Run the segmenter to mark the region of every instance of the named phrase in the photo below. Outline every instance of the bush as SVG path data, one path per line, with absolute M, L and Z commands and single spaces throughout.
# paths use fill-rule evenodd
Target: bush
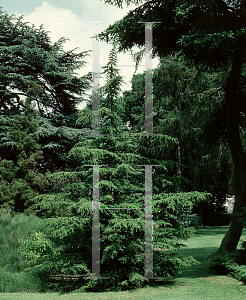
M 24 238 L 27 234 L 33 230 L 43 230 L 44 226 L 39 218 L 33 215 L 28 216 L 23 214 L 17 214 L 13 216 L 9 211 L 5 209 L 1 209 L 0 212 L 0 267 L 2 267 L 6 270 L 12 272 L 17 272 L 21 270 L 26 261 L 26 260 L 18 251 L 19 243 L 19 239 Z
M 212 256 L 212 262 L 210 266 L 211 269 L 216 271 L 217 274 L 222 275 L 226 275 L 231 273 L 234 269 L 238 262 L 239 258 L 239 253 L 236 251 L 232 251 L 234 252 L 225 252 L 221 254 L 216 254 Z
M 42 283 L 39 278 L 35 273 L 17 272 L 16 273 L 10 272 L 7 271 L 2 268 L 0 268 L 0 292 L 5 293 L 27 292 L 38 292 L 42 290 Z
M 246 282 L 246 242 L 242 242 L 242 249 L 233 251 L 231 252 L 225 252 L 221 254 L 217 254 L 213 255 L 212 262 L 210 268 L 216 271 L 216 273 L 220 274 L 221 275 L 228 275 L 228 274 L 232 275 L 235 279 L 240 280 L 244 282 Z
M 38 260 L 40 256 L 55 252 L 54 246 L 52 242 L 46 237 L 44 233 L 35 231 L 34 231 L 24 238 L 19 239 L 19 244 L 18 253 L 19 253 L 30 261 L 30 262 Z

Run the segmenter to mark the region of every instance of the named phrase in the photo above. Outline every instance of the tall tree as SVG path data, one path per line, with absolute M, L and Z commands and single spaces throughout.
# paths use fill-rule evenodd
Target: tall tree
M 121 50 L 129 50 L 134 46 L 144 47 L 144 26 L 136 22 L 153 21 L 158 21 L 162 23 L 153 25 L 153 54 L 157 54 L 161 57 L 177 52 L 187 60 L 194 63 L 198 66 L 213 68 L 217 70 L 224 70 L 228 72 L 223 86 L 225 94 L 223 102 L 220 107 L 223 113 L 226 130 L 226 136 L 234 163 L 235 201 L 232 220 L 228 231 L 221 244 L 219 252 L 235 250 L 242 232 L 243 224 L 238 215 L 246 205 L 246 157 L 242 145 L 241 129 L 244 125 L 246 108 L 245 101 L 245 78 L 241 72 L 246 58 L 246 41 L 245 37 L 246 29 L 246 1 L 201 0 L 191 1 L 161 0 L 145 1 L 136 1 L 108 0 L 104 2 L 120 6 L 123 2 L 139 4 L 144 3 L 129 13 L 121 20 L 111 25 L 103 32 L 99 36 L 101 40 L 118 42 Z
M 45 274 L 47 279 L 50 274 L 55 275 L 59 273 L 68 274 L 91 274 L 92 254 L 91 238 L 92 228 L 92 216 L 91 205 L 94 200 L 91 192 L 93 174 L 90 165 L 107 165 L 100 168 L 100 224 L 101 276 L 110 278 L 110 280 L 84 280 L 82 288 L 80 282 L 74 284 L 74 288 L 91 291 L 114 290 L 121 290 L 139 287 L 148 282 L 147 278 L 141 278 L 144 270 L 144 217 L 144 194 L 145 190 L 144 169 L 136 165 L 158 164 L 161 171 L 157 174 L 153 186 L 155 192 L 153 230 L 154 248 L 163 248 L 171 250 L 167 252 L 154 251 L 154 276 L 161 276 L 169 280 L 182 268 L 197 262 L 192 257 L 181 257 L 174 251 L 183 246 L 182 240 L 189 238 L 193 232 L 193 228 L 185 225 L 181 217 L 178 221 L 177 204 L 190 207 L 198 198 L 201 202 L 208 196 L 203 193 L 194 193 L 180 194 L 180 196 L 166 194 L 167 187 L 171 184 L 165 172 L 168 167 L 168 163 L 152 158 L 150 154 L 144 155 L 137 153 L 139 142 L 139 136 L 130 133 L 124 124 L 120 114 L 123 112 L 122 101 L 118 94 L 122 80 L 114 66 L 116 59 L 115 48 L 110 52 L 109 63 L 104 70 L 107 77 L 107 82 L 102 91 L 103 98 L 101 102 L 101 131 L 109 136 L 85 136 L 71 150 L 69 154 L 69 162 L 75 169 L 69 172 L 56 172 L 50 175 L 52 182 L 55 182 L 50 192 L 36 197 L 37 203 L 34 207 L 35 211 L 41 216 L 46 217 L 45 221 L 47 225 L 46 235 L 55 243 L 57 251 L 46 255 L 42 255 L 30 260 L 30 264 Z M 82 124 L 90 108 L 86 108 L 81 114 Z M 32 244 L 36 242 L 31 240 L 26 244 Z M 150 146 L 154 141 L 148 140 Z
M 22 21 L 23 17 L 10 16 L 2 11 L 0 7 L 0 109 L 5 110 L 23 111 L 30 100 L 42 116 L 52 115 L 54 113 L 67 115 L 75 112 L 79 103 L 83 100 L 83 95 L 90 85 L 90 75 L 79 77 L 76 71 L 86 63 L 82 60 L 88 53 L 88 51 L 78 53 L 74 50 L 66 51 L 62 48 L 67 39 L 63 37 L 53 44 L 50 39 L 47 32 L 41 27 L 37 29 L 34 26 Z
M 165 133 L 166 136 L 175 138 L 176 140 L 170 148 L 170 139 L 167 147 L 160 148 L 160 139 L 156 144 L 152 143 L 150 149 L 146 148 L 147 143 L 141 144 L 141 153 L 151 152 L 152 156 L 159 159 L 177 161 L 169 170 L 169 175 L 177 178 L 177 182 L 172 188 L 171 192 L 178 191 L 192 191 L 194 190 L 211 192 L 213 196 L 207 205 L 211 208 L 216 206 L 208 204 L 216 201 L 217 212 L 216 214 L 207 208 L 208 212 L 204 211 L 204 208 L 199 208 L 199 213 L 206 224 L 216 218 L 219 211 L 223 212 L 223 205 L 225 202 L 227 194 L 232 192 L 231 185 L 233 169 L 228 145 L 224 137 L 218 138 L 218 134 L 214 130 L 215 127 L 221 126 L 221 132 L 224 136 L 223 124 L 219 108 L 223 99 L 223 91 L 218 89 L 218 85 L 223 83 L 223 74 L 212 72 L 199 72 L 193 67 L 186 65 L 182 59 L 178 59 L 173 55 L 161 60 L 159 66 L 153 71 L 153 108 L 155 113 L 154 120 L 154 126 L 155 132 Z M 132 90 L 124 92 L 123 101 L 127 108 L 125 113 L 124 120 L 133 132 L 140 131 L 144 123 L 144 83 L 145 85 L 144 73 L 140 74 L 134 75 L 132 79 Z

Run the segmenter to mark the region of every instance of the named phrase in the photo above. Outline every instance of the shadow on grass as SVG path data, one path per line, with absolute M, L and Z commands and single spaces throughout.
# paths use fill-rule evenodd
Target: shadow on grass
M 229 227 L 230 226 L 207 226 L 195 229 L 197 230 L 193 237 L 187 241 L 187 246 L 177 251 L 181 256 L 193 256 L 200 264 L 191 267 L 182 271 L 182 274 L 177 275 L 176 278 L 171 281 L 161 281 L 153 280 L 150 284 L 144 287 L 156 287 L 154 288 L 164 287 L 171 288 L 181 286 L 189 285 L 189 280 L 205 279 L 209 281 L 214 279 L 218 276 L 213 270 L 209 269 L 211 261 L 211 255 L 217 251 L 223 237 L 226 233 Z M 135 291 L 135 289 L 127 291 L 130 293 Z M 69 294 L 68 292 L 66 293 L 60 293 L 60 295 Z M 246 235 L 246 229 L 242 232 Z
M 195 265 L 187 269 L 184 269 L 181 274 L 177 275 L 178 282 L 175 280 L 169 283 L 168 286 L 176 285 L 187 283 L 187 280 L 192 279 L 204 278 L 217 276 L 216 272 L 210 269 L 211 255 L 215 253 L 218 250 L 220 242 L 227 231 L 229 226 L 208 226 L 204 227 L 196 228 L 196 232 L 192 238 L 187 241 L 187 246 L 177 251 L 182 256 L 192 256 L 201 264 Z M 160 282 L 156 284 L 159 286 L 164 286 L 168 284 Z
M 201 281 L 208 281 L 215 282 L 219 281 L 218 276 L 215 271 L 210 269 L 211 255 L 215 253 L 219 248 L 221 242 L 229 227 L 230 226 L 207 226 L 205 227 L 201 227 L 196 229 L 194 236 L 187 241 L 187 246 L 177 251 L 181 256 L 193 256 L 200 264 L 191 267 L 182 271 L 182 274 L 177 275 L 175 279 L 169 282 L 157 281 L 154 282 L 150 285 L 156 288 L 163 287 L 168 287 L 170 288 L 182 286 L 189 286 L 191 281 L 197 281 L 197 284 L 199 284 L 199 279 L 204 279 Z M 246 229 L 244 229 L 242 235 L 245 239 L 246 233 Z
M 206 227 L 202 227 L 196 228 L 196 232 L 194 236 L 207 236 L 205 235 L 214 236 L 215 234 L 218 235 L 225 235 L 229 227 L 230 226 L 204 226 Z

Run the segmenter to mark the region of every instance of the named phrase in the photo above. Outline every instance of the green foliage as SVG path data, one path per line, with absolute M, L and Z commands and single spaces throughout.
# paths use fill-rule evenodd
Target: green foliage
M 235 279 L 245 282 L 246 282 L 246 267 L 245 254 L 245 250 L 241 251 L 238 250 L 233 252 L 227 253 L 222 253 L 222 254 L 218 256 L 213 258 L 213 262 L 211 264 L 211 269 L 215 270 L 218 274 L 222 275 L 226 275 L 228 274 L 232 275 Z
M 15 272 L 11 273 L 11 272 L 5 270 L 4 268 L 0 267 L 0 292 L 5 293 L 27 292 L 38 292 L 42 291 L 42 284 L 39 278 L 33 274 L 32 273 L 20 272 Z
M 141 49 L 136 56 L 142 56 L 144 53 L 144 24 L 137 24 L 145 21 L 154 22 L 159 21 L 160 23 L 153 25 L 153 54 L 162 58 L 170 54 L 177 52 L 190 61 L 200 64 L 219 68 L 224 67 L 228 67 L 235 49 L 245 47 L 244 35 L 245 29 L 245 23 L 237 21 L 245 15 L 244 1 L 232 1 L 229 4 L 224 1 L 209 0 L 183 1 L 120 1 L 104 1 L 118 6 L 125 2 L 138 4 L 143 2 L 143 4 L 130 11 L 120 20 L 111 25 L 105 30 L 99 34 L 99 38 L 104 41 L 117 43 L 120 51 L 130 50 L 135 46 Z
M 76 112 L 77 106 L 83 99 L 82 95 L 90 87 L 90 75 L 78 77 L 76 71 L 86 63 L 82 59 L 88 55 L 88 51 L 78 53 L 74 50 L 64 51 L 63 46 L 67 39 L 63 37 L 53 44 L 52 44 L 47 32 L 40 26 L 37 30 L 34 26 L 22 21 L 23 17 L 10 16 L 4 13 L 1 8 L 0 13 L 0 95 L 1 95 L 0 108 L 6 110 L 10 109 L 15 112 L 24 110 L 29 106 L 37 107 L 38 111 L 43 115 L 47 116 L 54 113 L 70 114 Z
M 147 139 L 143 137 L 138 146 L 138 153 L 164 160 L 165 164 L 169 160 L 168 176 L 173 177 L 176 172 L 176 181 L 170 188 L 170 193 L 178 190 L 189 191 L 195 190 L 210 192 L 213 196 L 212 202 L 221 207 L 224 203 L 226 194 L 233 191 L 233 165 L 228 145 L 225 139 L 225 117 L 220 115 L 223 108 L 223 100 L 224 92 L 217 86 L 222 86 L 225 80 L 226 73 L 204 72 L 186 64 L 175 55 L 171 55 L 160 61 L 159 66 L 153 71 L 153 89 L 154 131 L 163 135 L 158 139 L 157 137 Z M 132 132 L 140 132 L 144 122 L 144 86 L 145 82 L 144 73 L 132 76 L 132 90 L 124 92 L 123 99 L 126 109 L 124 121 Z M 205 223 L 211 212 L 202 218 Z M 216 215 L 214 219 L 220 217 Z
M 43 253 L 35 260 L 29 260 L 47 286 L 58 289 L 67 290 L 69 287 L 86 291 L 125 290 L 140 287 L 150 282 L 146 279 L 136 279 L 143 276 L 144 270 L 144 235 L 145 231 L 144 196 L 145 190 L 144 169 L 137 165 L 157 164 L 160 166 L 153 168 L 155 180 L 152 185 L 155 193 L 154 206 L 153 248 L 169 249 L 167 253 L 154 252 L 154 275 L 169 281 L 183 268 L 196 263 L 192 257 L 181 257 L 175 251 L 183 246 L 182 240 L 188 239 L 194 233 L 194 229 L 176 222 L 179 200 L 184 207 L 193 205 L 197 201 L 202 201 L 208 196 L 204 193 L 175 195 L 164 194 L 173 183 L 171 177 L 165 175 L 171 163 L 157 158 L 157 151 L 150 153 L 148 149 L 154 148 L 162 138 L 144 137 L 133 134 L 123 124 L 120 111 L 115 114 L 115 107 L 121 100 L 113 90 L 117 88 L 116 82 L 110 79 L 115 77 L 114 65 L 110 63 L 108 70 L 109 74 L 107 88 L 112 84 L 112 90 L 108 88 L 105 99 L 101 102 L 102 116 L 101 129 L 103 133 L 107 132 L 109 136 L 82 136 L 80 141 L 70 151 L 68 156 L 71 163 L 69 172 L 59 171 L 49 175 L 50 186 L 47 193 L 35 197 L 36 204 L 31 208 L 40 216 L 44 216 L 47 227 L 44 233 L 47 239 L 52 242 L 57 252 Z M 58 274 L 91 275 L 92 253 L 92 203 L 93 199 L 92 188 L 93 173 L 90 165 L 107 165 L 100 168 L 100 220 L 101 276 L 110 277 L 109 281 L 99 280 L 83 280 L 67 284 L 63 282 L 54 283 L 48 276 Z M 115 61 L 115 56 L 111 52 L 110 62 Z M 78 122 L 84 122 L 84 116 L 82 112 L 82 121 L 79 117 Z M 166 136 L 164 143 L 168 148 L 168 140 Z M 148 145 L 144 151 L 144 142 Z M 121 111 L 124 106 L 118 106 Z
M 218 180 L 214 174 L 218 164 L 222 175 L 226 169 L 226 174 L 220 182 L 223 187 L 229 183 L 231 172 L 227 145 L 224 141 L 223 118 L 220 127 L 213 123 L 221 139 L 214 147 L 199 145 L 201 134 L 209 117 L 216 119 L 224 105 L 218 95 L 217 85 L 223 83 L 224 75 L 208 72 L 204 74 L 171 57 L 164 59 L 154 73 L 154 111 L 158 114 L 154 119 L 154 132 L 161 136 L 138 135 L 143 133 L 144 91 L 144 74 L 133 76 L 132 90 L 119 97 L 120 88 L 123 81 L 116 67 L 118 50 L 132 46 L 129 40 L 119 49 L 114 45 L 104 70 L 107 82 L 100 92 L 102 96 L 100 110 L 101 132 L 107 136 L 88 136 L 91 132 L 92 101 L 76 117 L 75 108 L 86 85 L 81 78 L 74 77 L 74 70 L 80 66 L 82 55 L 63 51 L 64 38 L 52 45 L 45 31 L 29 27 L 19 19 L 16 24 L 17 38 L 9 49 L 10 39 L 3 41 L 7 55 L 0 58 L 7 69 L 2 70 L 0 81 L 6 79 L 6 86 L 2 86 L 2 96 L 1 105 L 7 110 L 6 103 L 14 109 L 13 100 L 18 99 L 18 93 L 11 93 L 10 88 L 16 88 L 26 96 L 25 105 L 27 112 L 12 119 L 6 116 L 1 120 L 0 135 L 3 156 L 0 163 L 1 182 L 0 187 L 2 205 L 17 211 L 31 212 L 44 219 L 45 227 L 41 233 L 33 227 L 31 232 L 17 236 L 15 253 L 22 262 L 16 263 L 17 268 L 34 273 L 40 278 L 44 287 L 63 291 L 72 290 L 89 291 L 125 290 L 151 284 L 151 280 L 142 277 L 144 272 L 145 196 L 144 165 L 154 164 L 153 171 L 153 227 L 154 275 L 168 281 L 183 269 L 197 263 L 194 258 L 181 256 L 177 252 L 194 232 L 192 225 L 198 225 L 199 218 L 193 213 L 194 206 L 203 206 L 211 196 L 206 190 L 215 194 L 223 189 L 219 186 L 213 187 L 211 182 Z M 101 275 L 111 280 L 85 280 L 82 276 L 91 276 L 93 203 L 92 185 L 93 175 L 91 165 L 104 165 L 100 170 L 100 227 Z M 180 17 L 183 21 L 197 5 L 184 7 L 172 3 L 165 12 L 172 18 L 165 20 L 164 26 L 174 26 L 173 30 L 163 30 L 167 36 L 180 27 L 175 23 Z M 81 275 L 81 280 L 77 282 L 54 282 L 51 275 Z M 136 43 L 140 45 L 144 37 L 142 25 L 126 18 L 127 28 L 132 25 L 140 38 Z M 116 25 L 121 42 L 125 36 L 125 20 Z M 7 21 L 3 28 L 3 37 L 8 33 L 6 28 L 12 28 L 14 18 L 3 15 Z M 7 63 L 10 59 L 18 65 L 12 81 Z M 151 1 L 149 17 L 154 20 L 156 3 Z M 36 102 L 42 117 L 33 118 L 34 102 Z M 18 57 L 27 62 L 24 75 L 20 67 Z M 49 112 L 43 113 L 44 108 L 50 109 L 58 114 L 48 118 Z M 177 50 L 180 46 L 173 46 L 178 36 L 173 36 L 170 49 Z M 160 16 L 166 6 L 166 0 L 156 16 Z M 135 13 L 129 13 L 132 18 L 137 16 L 142 7 Z M 205 175 L 202 171 L 205 164 L 209 166 Z M 160 30 L 159 25 L 154 25 L 156 30 Z M 138 21 L 143 20 L 143 14 Z
M 204 147 L 207 153 L 201 154 L 204 150 L 194 153 L 205 159 L 210 159 L 209 165 L 204 161 L 195 160 L 195 165 L 188 159 L 187 164 L 195 176 L 190 176 L 192 185 L 193 179 L 199 178 L 198 182 L 194 179 L 194 190 L 207 190 L 215 195 L 215 201 L 222 205 L 229 190 L 235 185 L 236 202 L 234 207 L 239 213 L 246 204 L 245 186 L 246 178 L 245 133 L 245 75 L 243 75 L 246 60 L 245 23 L 243 19 L 246 13 L 244 1 L 201 0 L 193 1 L 155 1 L 149 1 L 129 12 L 122 20 L 118 21 L 99 34 L 99 38 L 104 41 L 116 43 L 119 47 L 119 51 L 131 50 L 135 45 L 141 49 L 134 57 L 137 65 L 145 52 L 144 27 L 139 21 L 160 22 L 153 25 L 153 54 L 157 54 L 161 58 L 176 54 L 183 60 L 199 68 L 198 73 L 205 71 L 209 73 L 215 71 L 224 73 L 220 80 L 215 80 L 212 85 L 216 86 L 217 90 L 208 94 L 208 99 L 200 96 L 194 97 L 195 103 L 195 111 L 191 109 L 191 117 L 197 110 L 201 112 L 201 127 L 186 130 L 191 138 L 189 154 Z M 183 136 L 177 136 L 179 143 L 177 149 L 179 162 L 183 162 L 182 149 Z M 184 106 L 171 123 L 175 123 L 178 131 L 183 110 L 187 113 Z M 171 93 L 177 96 L 180 87 L 178 79 L 176 83 L 171 84 Z M 190 133 L 196 136 L 196 129 L 203 131 L 203 140 L 195 139 L 195 143 Z M 212 164 L 212 175 L 208 181 L 203 176 L 208 174 L 203 168 L 204 164 L 207 172 Z M 211 138 L 212 145 L 204 146 L 205 135 Z M 226 251 L 225 238 L 221 246 L 221 251 Z M 109 1 L 117 6 L 125 1 Z M 233 244 L 233 233 L 228 244 Z M 179 176 L 179 183 L 177 190 L 180 189 L 181 176 Z M 235 228 L 233 218 L 230 229 Z M 185 104 L 189 103 L 190 97 L 186 97 Z M 204 110 L 203 103 L 204 99 L 206 109 Z M 172 118 L 173 110 L 168 117 Z M 188 96 L 195 96 L 189 92 Z M 224 90 L 222 96 L 220 90 Z M 178 174 L 180 174 L 180 168 L 178 168 Z M 219 184 L 213 184 L 218 180 Z M 204 185 L 210 187 L 204 189 Z M 164 86 L 169 88 L 168 83 Z M 228 152 L 229 147 L 232 155 Z M 182 90 L 184 95 L 186 90 Z M 195 94 L 200 92 L 195 90 Z
M 115 68 L 117 61 L 117 48 L 114 44 L 109 54 L 108 64 L 102 68 L 102 74 L 104 74 L 106 78 L 106 84 L 102 87 L 100 92 L 103 97 L 101 105 L 100 112 L 102 116 L 103 133 L 113 135 L 111 134 L 116 134 L 123 130 L 122 118 L 124 110 L 124 106 L 122 101 L 119 96 L 121 90 L 121 86 L 123 82 L 123 78 L 119 73 L 119 69 Z
M 207 193 L 201 192 L 190 192 L 186 193 L 164 193 L 158 194 L 153 196 L 154 202 L 154 208 L 153 212 L 155 213 L 157 220 L 169 220 L 170 224 L 175 228 L 180 228 L 180 238 L 185 231 L 181 230 L 185 228 L 187 229 L 192 226 L 196 226 L 200 225 L 200 219 L 196 214 L 192 214 L 192 210 L 196 204 L 206 203 L 211 195 Z M 170 235 L 170 240 L 172 240 L 172 235 Z
M 88 129 L 84 128 L 76 123 L 78 119 L 78 115 L 53 115 L 52 118 L 37 117 L 36 121 L 39 125 L 37 132 L 39 139 L 38 143 L 42 145 L 43 156 L 44 156 L 39 168 L 39 169 L 43 171 L 48 170 L 52 172 L 55 170 L 64 170 L 69 169 L 69 159 L 68 154 L 75 144 L 79 142 L 86 133 L 88 133 Z
M 38 139 L 37 131 L 38 125 L 30 112 L 28 112 L 22 115 L 17 115 L 12 119 L 13 125 L 9 127 L 7 132 L 1 137 L 1 142 L 2 156 L 0 162 L 0 206 L 2 207 L 9 208 L 17 212 L 24 212 L 31 204 L 34 197 L 45 190 L 48 183 L 46 179 L 46 175 L 38 171 L 37 166 L 40 161 L 43 157 L 41 149 L 41 145 L 37 143 Z
M 23 214 L 15 214 L 13 217 L 10 212 L 3 208 L 0 212 L 0 258 L 0 266 L 6 270 L 14 272 L 20 270 L 25 264 L 25 259 L 20 255 L 18 251 L 19 243 L 19 239 L 23 238 L 29 233 L 36 229 L 37 230 L 43 230 L 44 226 L 39 218 L 33 215 L 27 216 Z
M 230 252 L 220 253 L 222 254 L 216 254 L 212 255 L 212 262 L 210 268 L 214 270 L 219 274 L 224 275 L 230 274 L 231 275 L 236 279 L 241 281 L 246 282 L 246 241 L 244 241 L 243 240 L 241 249 Z
M 223 253 L 220 255 L 214 256 L 211 265 L 211 269 L 215 270 L 218 274 L 222 275 L 226 275 L 230 273 L 234 268 L 236 264 L 236 262 L 235 262 L 238 258 L 238 253 L 236 252 L 232 252 L 234 253 Z
M 19 245 L 18 252 L 23 256 L 28 259 L 31 263 L 39 258 L 41 257 L 39 256 L 45 255 L 53 251 L 54 253 L 54 248 L 52 242 L 46 238 L 45 234 L 41 232 L 33 231 L 32 231 L 30 235 L 27 237 L 19 239 Z

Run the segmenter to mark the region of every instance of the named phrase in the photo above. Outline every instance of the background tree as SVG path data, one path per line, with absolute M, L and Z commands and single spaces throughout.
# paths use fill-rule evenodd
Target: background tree
M 225 132 L 218 108 L 223 98 L 223 91 L 217 89 L 218 84 L 222 84 L 223 74 L 214 72 L 199 72 L 193 67 L 185 65 L 182 59 L 170 56 L 163 59 L 153 73 L 153 81 L 154 127 L 156 133 L 165 133 L 168 138 L 168 147 L 160 147 L 160 140 L 148 148 L 146 142 L 139 145 L 139 151 L 143 154 L 151 153 L 151 157 L 176 162 L 169 165 L 168 174 L 176 179 L 176 183 L 170 188 L 170 192 L 181 191 L 209 191 L 213 196 L 208 203 L 196 209 L 205 225 L 218 224 L 224 224 L 218 222 L 228 222 L 230 218 L 226 217 L 224 205 L 226 200 L 226 194 L 233 193 L 232 179 L 233 169 L 228 144 L 223 136 L 218 138 L 218 133 L 213 129 L 221 127 L 221 133 Z M 144 73 L 132 76 L 132 89 L 123 93 L 123 101 L 127 109 L 124 118 L 125 122 L 133 132 L 140 132 L 144 122 L 144 88 L 145 80 Z M 171 147 L 171 138 L 174 139 Z
M 43 159 L 40 164 L 39 169 L 43 171 L 48 170 L 52 172 L 59 170 L 69 170 L 70 168 L 68 161 L 68 154 L 75 144 L 81 140 L 83 136 L 89 133 L 88 128 L 84 128 L 86 125 L 79 125 L 78 120 L 78 114 L 72 115 L 66 115 L 56 114 L 49 118 L 45 118 L 40 116 L 36 118 L 36 120 L 39 126 L 37 133 L 39 137 L 39 142 L 42 146 L 43 155 Z
M 43 158 L 40 144 L 38 144 L 38 136 L 36 132 L 38 126 L 33 117 L 32 113 L 28 112 L 23 115 L 18 115 L 13 118 L 13 125 L 10 127 L 7 135 L 2 137 L 1 142 L 0 181 L 0 203 L 1 207 L 11 209 L 16 212 L 25 212 L 31 205 L 34 197 L 45 191 L 48 183 L 46 176 L 47 174 L 39 172 L 37 168 L 38 165 Z M 6 125 L 7 118 L 2 118 L 1 123 Z
M 67 39 L 63 37 L 53 44 L 52 44 L 49 36 L 42 26 L 38 29 L 22 21 L 22 17 L 10 16 L 5 13 L 0 9 L 0 73 L 0 108 L 6 110 L 23 111 L 27 105 L 26 101 L 32 101 L 41 115 L 49 116 L 55 113 L 67 115 L 76 113 L 77 106 L 83 99 L 84 94 L 90 85 L 90 75 L 79 77 L 76 71 L 86 63 L 82 60 L 88 53 L 88 51 L 78 53 L 74 50 L 66 51 L 62 48 Z
M 67 39 L 62 38 L 53 45 L 47 33 L 41 26 L 38 30 L 32 25 L 23 22 L 21 17 L 6 14 L 0 9 L 0 42 L 0 53 L 0 76 L 1 152 L 0 158 L 1 170 L 1 195 L 0 199 L 1 205 L 10 206 L 16 211 L 23 211 L 27 209 L 30 200 L 41 192 L 45 192 L 46 181 L 45 176 L 46 171 L 67 167 L 66 162 L 68 152 L 79 139 L 81 133 L 75 125 L 77 117 L 77 105 L 82 101 L 86 91 L 90 86 L 90 75 L 79 77 L 76 71 L 86 63 L 82 60 L 88 52 L 78 53 L 74 50 L 64 51 L 63 46 Z M 36 142 L 40 139 L 40 145 Z
M 228 1 L 216 0 L 210 1 L 204 0 L 190 1 L 160 1 L 125 1 L 129 3 L 144 4 L 131 11 L 121 20 L 116 22 L 99 35 L 101 40 L 118 42 L 120 50 L 128 50 L 135 46 L 144 47 L 144 24 L 138 24 L 139 21 L 161 21 L 161 24 L 154 24 L 153 53 L 163 57 L 171 53 L 177 52 L 189 61 L 199 66 L 207 67 L 228 72 L 223 86 L 225 94 L 220 107 L 222 111 L 226 128 L 226 136 L 230 149 L 234 165 L 235 201 L 232 219 L 229 229 L 221 244 L 219 251 L 230 251 L 236 249 L 243 227 L 243 223 L 238 216 L 246 205 L 246 159 L 241 140 L 240 128 L 244 128 L 245 101 L 244 96 L 244 77 L 242 73 L 242 68 L 245 61 L 245 13 L 245 1 Z M 124 1 L 110 1 L 104 2 L 120 6 Z

